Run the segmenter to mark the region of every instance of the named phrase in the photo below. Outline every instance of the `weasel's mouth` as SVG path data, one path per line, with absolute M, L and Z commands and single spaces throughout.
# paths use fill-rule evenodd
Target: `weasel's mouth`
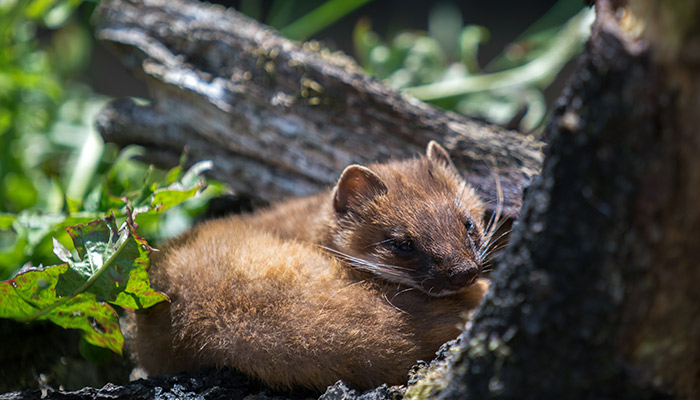
M 476 274 L 468 279 L 450 280 L 448 277 L 432 277 L 423 279 L 418 286 L 421 291 L 433 297 L 440 297 L 452 295 L 472 285 L 477 280 L 478 276 Z
M 444 279 L 430 278 L 425 279 L 418 285 L 420 290 L 426 294 L 433 297 L 442 297 L 452 295 L 458 292 L 459 290 L 465 287 L 453 287 Z

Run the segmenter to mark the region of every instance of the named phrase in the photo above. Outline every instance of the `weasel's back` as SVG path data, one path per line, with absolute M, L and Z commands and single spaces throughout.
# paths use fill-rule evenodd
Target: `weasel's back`
M 435 348 L 426 349 L 420 329 L 411 316 L 398 308 L 381 291 L 387 289 L 368 281 L 353 280 L 335 259 L 324 254 L 313 245 L 292 241 L 284 241 L 272 235 L 252 228 L 234 218 L 205 223 L 168 247 L 156 258 L 150 274 L 153 286 L 169 295 L 172 302 L 137 316 L 137 351 L 139 361 L 149 373 L 172 373 L 204 366 L 233 367 L 277 387 L 305 386 L 321 390 L 341 378 L 359 388 L 373 387 L 383 383 L 403 383 L 407 369 L 419 358 L 431 358 Z M 458 311 L 448 326 L 449 336 L 437 338 L 438 344 L 457 336 Z

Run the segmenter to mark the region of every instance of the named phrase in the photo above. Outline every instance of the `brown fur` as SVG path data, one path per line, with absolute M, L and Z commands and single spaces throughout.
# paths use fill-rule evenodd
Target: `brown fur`
M 427 157 L 365 167 L 349 166 L 333 191 L 310 198 L 290 201 L 255 214 L 205 222 L 171 242 L 155 258 L 150 274 L 153 287 L 169 294 L 171 304 L 161 304 L 138 315 L 135 347 L 139 362 L 150 373 L 172 373 L 204 366 L 233 367 L 276 387 L 307 387 L 321 390 L 341 378 L 357 388 L 372 388 L 382 383 L 397 384 L 405 382 L 407 370 L 419 359 L 430 359 L 441 344 L 457 336 L 467 312 L 477 306 L 489 286 L 484 279 L 477 279 L 481 266 L 483 206 L 472 189 L 460 179 L 442 147 L 430 144 Z

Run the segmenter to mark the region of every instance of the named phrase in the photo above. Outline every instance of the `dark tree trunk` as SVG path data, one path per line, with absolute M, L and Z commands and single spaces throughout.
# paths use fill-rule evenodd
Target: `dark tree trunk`
M 493 288 L 456 346 L 408 387 L 406 397 L 533 399 L 584 398 L 644 399 L 671 397 L 691 399 L 700 397 L 700 301 L 696 287 L 700 279 L 700 95 L 700 0 L 672 2 L 599 0 L 596 6 L 597 18 L 589 45 L 546 131 L 551 142 L 541 174 L 527 191 L 520 221 L 511 236 L 511 246 L 498 258 Z M 127 99 L 111 103 L 100 116 L 99 125 L 104 137 L 124 145 L 136 142 L 149 148 L 151 160 L 168 162 L 187 144 L 194 158 L 213 158 L 218 168 L 214 177 L 230 182 L 237 190 L 269 202 L 287 195 L 305 194 L 332 183 L 343 165 L 417 153 L 432 138 L 446 143 L 458 165 L 485 196 L 493 196 L 496 172 L 506 191 L 507 212 L 518 216 L 521 190 L 540 169 L 540 141 L 475 123 L 458 116 L 441 112 L 389 90 L 361 73 L 347 58 L 330 55 L 313 44 L 297 46 L 232 11 L 183 1 L 145 1 L 109 0 L 102 3 L 97 19 L 99 37 L 115 46 L 125 63 L 148 82 L 154 100 L 150 106 L 139 106 Z M 186 396 L 203 393 L 203 378 L 174 378 L 161 385 L 170 394 Z M 330 399 L 357 396 L 340 383 L 325 393 Z M 366 395 L 386 399 L 397 394 L 385 387 Z M 245 380 L 225 395 L 240 396 L 250 387 Z
M 596 1 L 597 20 L 584 57 L 546 131 L 552 142 L 546 153 L 542 174 L 529 189 L 519 223 L 511 236 L 511 244 L 499 260 L 493 289 L 462 338 L 463 346 L 445 373 L 448 388 L 431 394 L 448 399 L 480 399 L 603 398 L 626 399 L 663 398 L 670 392 L 680 399 L 700 397 L 700 305 L 698 294 L 700 245 L 700 167 L 698 58 L 684 60 L 684 53 L 698 50 L 698 1 L 688 10 L 676 5 L 640 1 L 625 10 L 626 16 L 651 29 L 678 29 L 674 31 L 656 31 L 644 41 L 621 28 L 617 16 L 624 15 L 605 0 Z M 694 26 L 660 26 L 660 18 L 684 19 L 690 11 Z M 424 393 L 435 388 L 434 384 L 412 389 Z

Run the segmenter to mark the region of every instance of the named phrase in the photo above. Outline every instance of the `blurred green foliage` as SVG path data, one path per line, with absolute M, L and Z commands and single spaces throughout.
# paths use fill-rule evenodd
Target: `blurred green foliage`
M 64 246 L 71 243 L 64 227 L 101 218 L 111 211 L 124 220 L 127 201 L 137 209 L 157 196 L 165 196 L 159 190 L 173 183 L 173 177 L 183 175 L 182 165 L 168 174 L 133 160 L 141 153 L 137 147 L 120 150 L 104 143 L 94 127 L 94 116 L 107 99 L 96 94 L 81 79 L 90 61 L 92 41 L 89 18 L 97 2 L 74 0 L 0 0 L 0 157 L 0 280 L 9 278 L 24 265 L 56 264 L 59 260 L 53 252 L 52 238 L 56 237 Z M 194 214 L 204 208 L 206 199 L 223 192 L 223 186 L 213 182 L 202 197 L 164 213 L 153 207 L 135 218 L 140 225 L 139 233 L 151 240 L 158 240 L 179 233 L 190 225 Z M 171 205 L 176 205 L 195 195 L 196 188 L 169 199 Z
M 47 208 L 60 209 L 61 205 L 55 203 L 55 197 L 44 195 L 56 191 L 56 184 L 60 177 L 53 173 L 53 164 L 61 154 L 58 146 L 53 146 L 54 139 L 39 134 L 45 132 L 58 120 L 69 121 L 77 116 L 61 113 L 61 105 L 66 102 L 67 94 L 60 82 L 87 62 L 86 46 L 80 46 L 81 50 L 63 53 L 59 49 L 61 40 L 65 48 L 65 34 L 78 38 L 86 33 L 77 24 L 67 22 L 70 11 L 77 5 L 75 1 L 65 1 L 52 7 L 52 2 L 38 1 L 5 1 L 0 4 L 0 175 L 0 211 L 18 211 L 36 205 Z M 48 44 L 40 45 L 39 30 L 65 27 L 65 31 L 52 37 Z
M 75 168 L 76 158 L 85 143 L 92 147 L 98 147 L 87 118 L 91 90 L 77 85 L 65 86 L 61 84 L 86 65 L 89 57 L 89 32 L 71 16 L 80 2 L 70 0 L 58 2 L 36 0 L 32 1 L 17 0 L 0 2 L 0 122 L 0 213 L 0 278 L 7 278 L 35 253 L 41 258 L 46 246 L 42 241 L 45 231 L 65 218 L 59 213 L 67 210 L 67 189 L 72 186 L 74 198 L 79 195 L 72 172 Z M 21 212 L 29 208 L 55 214 L 43 220 Z M 99 158 L 102 151 L 100 147 L 92 152 Z M 82 170 L 83 175 L 95 172 Z
M 88 19 L 97 3 L 77 0 L 0 0 L 0 280 L 11 279 L 0 283 L 0 317 L 26 321 L 45 319 L 64 327 L 82 330 L 81 352 L 105 356 L 93 348 L 96 344 L 120 353 L 123 342 L 115 311 L 108 303 L 127 308 L 146 307 L 165 298 L 150 289 L 146 272 L 149 261 L 146 242 L 140 235 L 156 241 L 179 233 L 191 224 L 192 216 L 203 209 L 208 198 L 224 193 L 223 185 L 213 182 L 208 186 L 200 175 L 212 166 L 210 162 L 200 162 L 185 172 L 183 158 L 180 165 L 168 171 L 162 171 L 134 160 L 143 152 L 134 146 L 120 150 L 104 143 L 94 127 L 94 117 L 106 100 L 80 80 L 90 62 L 92 39 Z M 115 215 L 119 223 L 129 220 L 128 228 L 120 229 L 117 243 Z
M 437 3 L 428 15 L 428 32 L 408 30 L 401 31 L 390 40 L 384 40 L 371 30 L 370 20 L 360 19 L 357 23 L 353 35 L 358 60 L 365 69 L 394 88 L 402 90 L 420 99 L 434 103 L 443 108 L 486 120 L 499 125 L 513 125 L 528 133 L 542 124 L 547 109 L 543 92 L 552 82 L 566 63 L 582 50 L 594 13 L 576 0 L 561 0 L 486 66 L 481 66 L 478 57 L 478 47 L 489 39 L 490 33 L 485 27 L 463 24 L 461 13 L 454 3 Z

